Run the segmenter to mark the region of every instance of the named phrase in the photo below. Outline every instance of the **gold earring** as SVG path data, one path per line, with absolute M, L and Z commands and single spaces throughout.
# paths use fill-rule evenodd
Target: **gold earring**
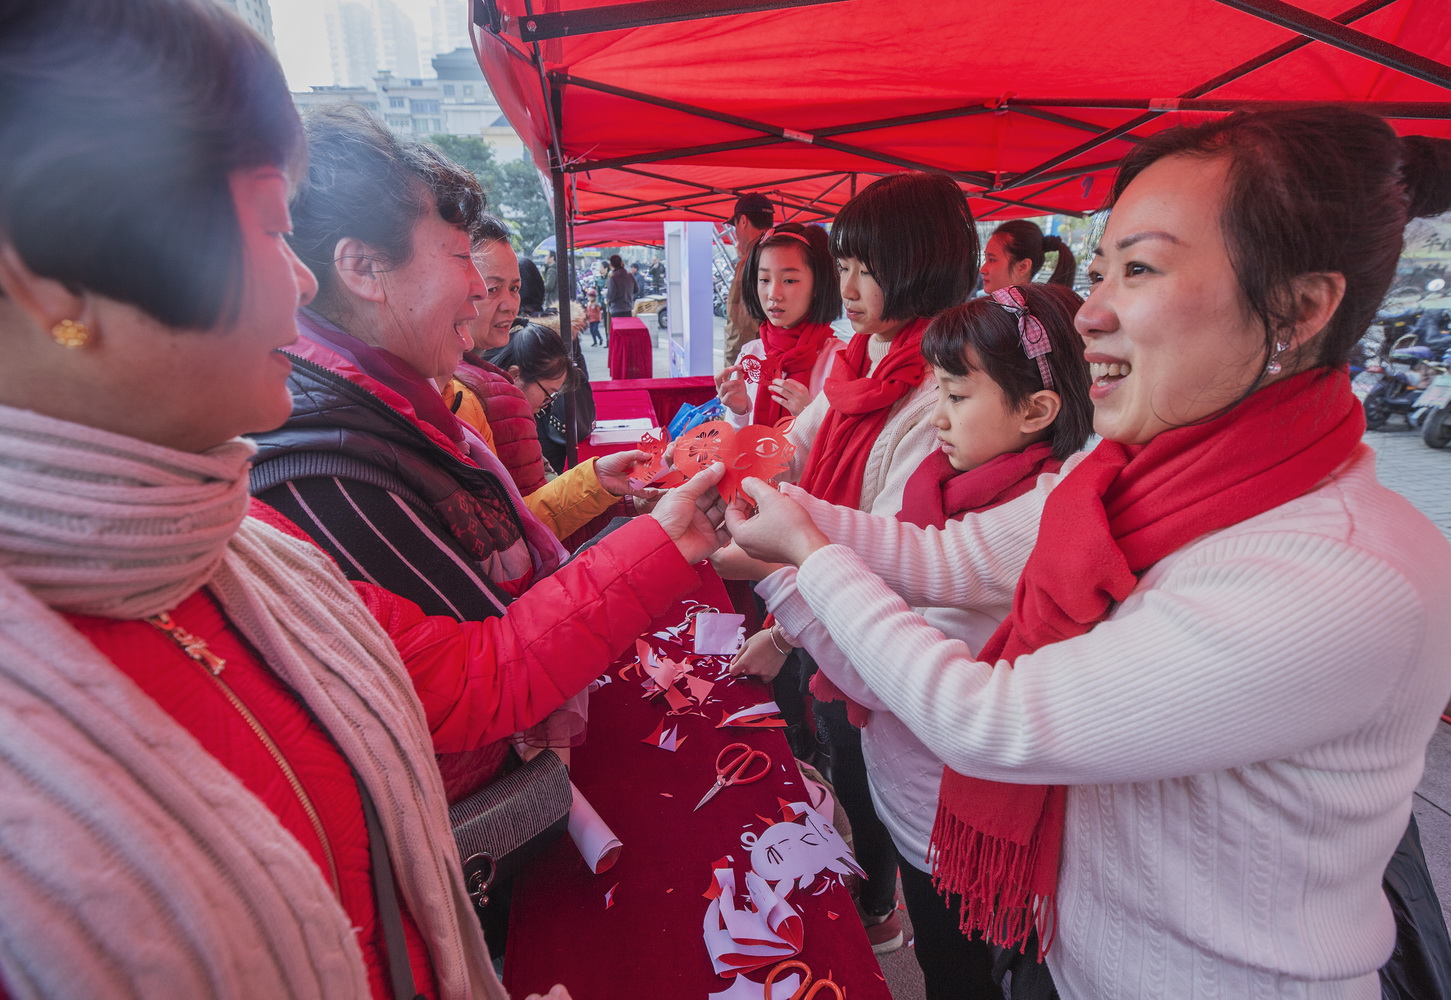
M 72 349 L 80 348 L 89 341 L 90 333 L 86 325 L 82 322 L 70 319 L 64 319 L 54 325 L 51 330 L 51 335 L 56 343 L 61 346 Z

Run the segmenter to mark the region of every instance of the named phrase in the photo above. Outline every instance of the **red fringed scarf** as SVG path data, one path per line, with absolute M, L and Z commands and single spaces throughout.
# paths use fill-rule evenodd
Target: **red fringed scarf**
M 866 374 L 870 365 L 868 346 L 871 334 L 854 335 L 846 350 L 838 354 L 824 390 L 831 406 L 815 439 L 799 485 L 814 496 L 837 505 L 859 507 L 866 463 L 872 447 L 886 424 L 893 405 L 925 380 L 928 366 L 920 351 L 920 340 L 929 320 L 923 317 L 912 321 L 895 336 L 888 352 L 871 375 Z
M 987 510 L 1021 496 L 1033 488 L 1040 475 L 1057 471 L 1063 463 L 1053 457 L 1051 444 L 1045 441 L 1035 443 L 1022 451 L 1002 454 L 974 469 L 962 473 L 953 468 L 945 453 L 939 450 L 928 456 L 913 474 L 906 485 L 903 506 L 897 520 L 922 526 L 940 528 L 950 519 L 957 519 L 971 512 Z M 818 671 L 811 679 L 810 692 L 820 701 L 846 701 L 849 722 L 863 728 L 870 720 L 870 711 L 851 700 L 822 672 Z
M 1207 533 L 1223 529 L 1301 497 L 1341 466 L 1359 445 L 1365 422 L 1344 370 L 1313 369 L 1262 389 L 1226 414 L 1207 423 L 1164 431 L 1146 445 L 1130 446 L 1105 440 L 1064 478 L 1047 499 L 1036 542 L 1016 590 L 1012 611 L 978 655 L 992 665 L 1088 632 L 1135 589 L 1141 574 L 1166 556 Z M 991 942 L 1020 948 L 1036 929 L 1042 955 L 1051 947 L 1056 916 L 1055 897 L 1066 810 L 1064 787 L 1005 784 L 970 778 L 945 769 L 932 843 L 935 882 L 941 892 L 962 894 L 962 930 L 982 932 Z
M 766 354 L 761 366 L 754 407 L 752 423 L 773 426 L 789 414 L 768 391 L 771 381 L 777 378 L 795 379 L 809 388 L 812 372 L 823 347 L 836 336 L 831 326 L 824 324 L 800 323 L 791 328 L 780 328 L 767 321 L 760 324 L 759 335 Z

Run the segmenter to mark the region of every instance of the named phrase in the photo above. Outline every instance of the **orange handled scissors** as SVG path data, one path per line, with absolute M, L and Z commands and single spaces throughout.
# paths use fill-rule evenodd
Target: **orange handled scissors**
M 755 750 L 743 743 L 736 742 L 725 746 L 718 755 L 715 766 L 717 776 L 715 783 L 705 794 L 693 811 L 699 809 L 709 801 L 724 787 L 740 784 L 747 784 L 763 779 L 773 766 L 770 756 L 763 751 Z M 748 773 L 752 765 L 759 762 L 762 766 L 758 770 Z
M 806 963 L 798 960 L 788 960 L 777 964 L 768 974 L 764 984 L 766 997 L 772 997 L 772 986 L 779 975 L 791 970 L 798 970 L 803 974 L 802 982 L 787 1000 L 813 1000 L 828 990 L 838 1000 L 845 1000 L 844 991 L 829 977 L 813 980 L 813 972 Z

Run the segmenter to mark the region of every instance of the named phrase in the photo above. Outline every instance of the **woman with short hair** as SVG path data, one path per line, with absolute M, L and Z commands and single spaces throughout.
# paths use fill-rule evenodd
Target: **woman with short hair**
M 303 168 L 303 138 L 281 70 L 266 43 L 223 6 L 201 0 L 5 0 L 0 3 L 0 329 L 7 357 L 0 369 L 0 960 L 0 995 L 51 998 L 141 996 L 345 1000 L 502 998 L 460 871 L 433 752 L 508 733 L 568 694 L 542 669 L 496 665 L 493 624 L 436 619 L 371 583 L 351 584 L 318 546 L 249 515 L 247 466 L 254 449 L 237 435 L 280 424 L 291 410 L 286 349 L 297 337 L 294 315 L 318 286 L 288 246 L 288 194 Z M 683 581 L 708 548 L 706 512 L 694 503 L 668 527 L 669 497 L 656 516 L 670 548 L 659 568 Z
M 1331 106 L 1232 116 L 1146 138 L 1121 164 L 1107 226 L 1090 268 L 1093 290 L 1076 317 L 1093 378 L 1094 428 L 1105 440 L 1020 499 L 934 530 L 896 523 L 746 482 L 762 514 L 730 513 L 735 539 L 758 557 L 795 563 L 803 601 L 849 657 L 851 670 L 947 765 L 931 842 L 939 891 L 961 893 L 963 926 L 1006 946 L 1037 938 L 1063 998 L 1261 997 L 1373 999 L 1397 930 L 1379 883 L 1406 824 L 1426 745 L 1451 690 L 1444 651 L 1451 647 L 1451 547 L 1425 516 L 1379 483 L 1343 362 L 1391 284 L 1408 219 L 1451 208 L 1451 161 L 1445 140 L 1398 138 L 1383 120 L 1353 110 Z M 903 598 L 918 606 L 980 607 L 1012 601 L 1011 615 L 981 649 L 950 642 L 909 613 Z

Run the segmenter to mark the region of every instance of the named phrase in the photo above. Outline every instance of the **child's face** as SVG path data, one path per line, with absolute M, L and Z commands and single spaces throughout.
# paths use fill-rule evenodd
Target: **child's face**
M 906 325 L 906 320 L 883 320 L 884 294 L 876 279 L 858 258 L 837 258 L 841 294 L 846 315 L 856 333 L 876 335 L 883 339 L 889 339 Z
M 757 296 L 770 322 L 779 328 L 792 328 L 805 319 L 810 310 L 814 288 L 813 274 L 807 260 L 804 246 L 772 246 L 763 250 L 759 257 L 757 275 Z
M 931 422 L 938 428 L 938 441 L 953 468 L 965 473 L 1004 453 L 1020 451 L 1041 435 L 1027 431 L 1027 414 L 1010 409 L 1000 387 L 978 367 L 968 376 L 956 376 L 934 366 L 939 392 Z

